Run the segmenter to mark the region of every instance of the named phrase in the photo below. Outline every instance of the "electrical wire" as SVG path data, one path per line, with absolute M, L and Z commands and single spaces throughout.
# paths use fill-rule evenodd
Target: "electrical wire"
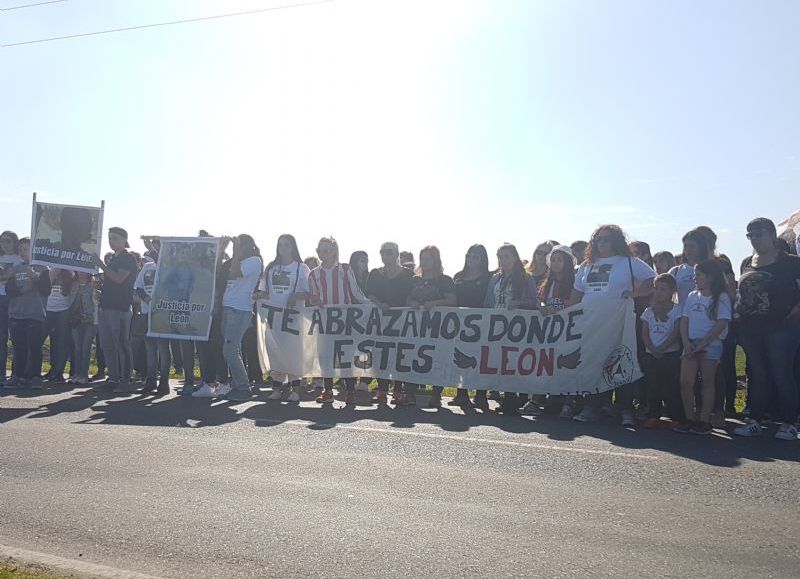
M 313 0 L 308 2 L 284 5 L 238 12 L 186 19 L 133 26 L 102 30 L 90 32 L 18 42 L 6 44 L 0 44 L 0 48 L 8 48 L 18 46 L 84 37 L 158 27 L 219 19 L 232 17 L 249 15 L 266 12 L 321 4 L 335 1 L 333 0 Z
M 14 6 L 5 8 L 0 8 L 0 11 L 8 11 L 13 10 L 33 7 L 62 2 L 68 1 L 66 0 L 48 0 L 46 1 L 36 3 L 21 5 Z

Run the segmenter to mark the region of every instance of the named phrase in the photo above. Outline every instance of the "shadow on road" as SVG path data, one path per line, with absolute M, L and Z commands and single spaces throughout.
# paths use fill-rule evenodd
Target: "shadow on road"
M 358 392 L 358 406 L 344 406 L 342 399 L 326 406 L 289 404 L 267 400 L 264 391 L 248 402 L 240 402 L 173 396 L 159 397 L 137 393 L 124 398 L 107 393 L 83 389 L 68 391 L 47 390 L 47 396 L 60 393 L 64 397 L 33 407 L 0 407 L 0 424 L 22 418 L 41 419 L 69 413 L 78 415 L 75 423 L 161 427 L 211 427 L 248 419 L 257 427 L 269 428 L 288 422 L 306 423 L 309 430 L 323 430 L 370 421 L 383 424 L 392 429 L 411 430 L 423 425 L 430 425 L 449 435 L 468 432 L 480 428 L 482 434 L 491 434 L 492 428 L 506 435 L 504 440 L 516 440 L 508 435 L 520 435 L 519 440 L 525 442 L 524 434 L 538 434 L 553 442 L 572 442 L 582 438 L 605 440 L 615 447 L 627 450 L 653 450 L 720 467 L 737 467 L 745 460 L 767 462 L 778 460 L 800 462 L 800 450 L 797 443 L 773 440 L 769 437 L 746 439 L 734 437 L 731 432 L 735 424 L 730 422 L 727 434 L 718 429 L 713 436 L 678 435 L 672 432 L 622 428 L 614 418 L 583 424 L 551 416 L 529 417 L 508 417 L 495 412 L 463 411 L 446 407 L 437 410 L 423 408 L 428 398 L 421 394 L 418 401 L 423 407 L 396 407 L 371 405 L 367 392 Z M 35 402 L 42 393 L 37 391 L 17 394 L 17 399 Z

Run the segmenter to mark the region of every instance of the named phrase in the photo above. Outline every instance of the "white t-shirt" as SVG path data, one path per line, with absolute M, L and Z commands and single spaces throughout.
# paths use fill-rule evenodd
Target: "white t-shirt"
M 51 287 L 51 292 L 47 298 L 46 310 L 50 312 L 62 312 L 68 310 L 70 307 L 74 298 L 72 294 L 67 294 L 66 296 L 62 293 L 63 287 L 62 285 L 55 283 Z
M 0 269 L 11 268 L 21 264 L 22 262 L 21 258 L 17 255 L 0 255 Z M 6 291 L 5 282 L 0 282 L 0 295 L 6 295 Z
M 620 298 L 624 292 L 633 290 L 631 280 L 631 270 L 636 284 L 656 277 L 655 271 L 639 258 L 630 258 L 623 256 L 614 256 L 607 258 L 600 258 L 592 263 L 584 262 L 577 271 L 574 284 L 574 289 L 584 294 L 583 298 L 584 302 L 597 299 Z
M 681 317 L 681 307 L 675 304 L 667 315 L 667 321 L 662 321 L 658 320 L 652 307 L 647 307 L 641 316 L 641 321 L 647 323 L 649 336 L 653 346 L 658 347 L 662 346 L 672 334 L 675 328 L 679 324 Z M 680 341 L 676 341 L 666 352 L 680 351 L 681 347 Z M 652 353 L 648 347 L 648 352 Z
M 696 288 L 695 273 L 693 266 L 684 263 L 670 269 L 669 274 L 673 276 L 677 283 L 678 304 L 683 305 L 690 292 L 694 291 Z
M 258 284 L 262 271 L 262 259 L 258 256 L 252 256 L 241 261 L 240 266 L 242 277 L 228 280 L 226 289 L 223 298 L 223 307 L 227 307 L 242 311 L 251 311 L 253 308 L 253 299 L 252 295 Z
M 721 294 L 718 302 L 716 319 L 712 319 L 709 315 L 709 310 L 712 305 L 712 296 L 702 296 L 699 290 L 694 290 L 688 296 L 682 312 L 682 317 L 688 318 L 688 334 L 690 340 L 703 340 L 718 320 L 732 320 L 732 311 L 730 297 L 725 293 Z M 723 341 L 729 332 L 727 327 L 718 338 Z
M 269 292 L 269 298 L 263 300 L 268 304 L 279 307 L 286 307 L 291 293 L 309 293 L 308 279 L 310 270 L 304 263 L 294 262 L 287 265 L 278 263 L 270 266 L 266 269 L 260 283 L 260 289 Z
M 134 290 L 142 289 L 149 298 L 152 298 L 157 267 L 156 263 L 151 261 L 144 263 L 138 274 L 133 286 Z M 142 300 L 140 306 L 140 310 L 142 314 L 148 314 L 150 306 Z

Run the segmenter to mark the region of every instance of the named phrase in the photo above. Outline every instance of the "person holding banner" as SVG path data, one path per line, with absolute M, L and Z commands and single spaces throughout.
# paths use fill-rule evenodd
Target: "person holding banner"
M 411 291 L 413 272 L 401 266 L 399 258 L 399 245 L 394 242 L 384 242 L 379 249 L 383 267 L 374 269 L 369 273 L 366 284 L 366 292 L 370 300 L 378 307 L 383 310 L 402 307 L 406 306 L 409 295 Z M 378 379 L 378 389 L 371 402 L 382 405 L 387 404 L 387 394 L 390 381 L 385 379 Z M 402 383 L 395 381 L 393 391 L 393 403 L 397 403 L 402 397 Z
M 412 287 L 407 304 L 413 308 L 455 307 L 457 302 L 453 279 L 443 273 L 443 268 L 439 250 L 436 246 L 428 245 L 421 250 L 419 256 L 419 267 L 416 274 L 412 280 Z M 418 385 L 405 383 L 405 398 L 401 401 L 402 405 L 415 405 Z M 428 403 L 427 407 L 437 409 L 441 407 L 441 394 L 443 390 L 443 386 L 433 386 L 432 394 Z
M 571 249 L 567 246 L 557 245 L 551 251 L 546 260 L 548 272 L 543 282 L 539 285 L 537 297 L 542 315 L 549 316 L 572 305 L 570 301 L 572 289 L 574 284 L 576 261 Z M 574 414 L 574 397 L 556 396 L 551 396 L 547 402 L 546 408 L 551 408 L 553 404 L 560 404 L 561 408 L 559 416 L 566 419 L 572 418 Z M 532 399 L 521 410 L 522 415 L 536 415 L 540 413 L 537 405 Z
M 216 396 L 238 401 L 248 400 L 251 396 L 249 379 L 242 357 L 242 340 L 252 321 L 254 300 L 253 295 L 262 273 L 263 263 L 259 249 L 250 235 L 242 234 L 232 239 L 234 253 L 231 258 L 227 285 L 223 297 L 222 327 L 223 343 L 223 355 L 230 369 L 231 377 L 231 385 L 221 384 L 216 391 Z
M 359 287 L 353 271 L 349 264 L 339 264 L 339 250 L 338 243 L 333 237 L 321 238 L 316 249 L 321 262 L 320 266 L 311 271 L 309 277 L 309 284 L 310 294 L 308 300 L 311 306 L 322 307 L 333 305 L 366 304 L 371 303 Z M 323 378 L 323 393 L 316 398 L 316 402 L 322 404 L 333 402 L 333 378 Z M 343 379 L 346 393 L 346 405 L 355 405 L 355 379 Z
M 95 297 L 96 290 L 93 276 L 83 272 L 78 272 L 76 282 L 73 286 L 74 299 L 70 309 L 70 322 L 73 341 L 73 359 L 74 365 L 72 383 L 85 386 L 90 381 L 88 376 L 91 352 L 91 343 L 97 332 L 97 301 Z
M 2 371 L 0 375 L 0 386 L 4 385 L 6 378 L 6 372 L 8 357 L 9 321 L 8 312 L 8 298 L 5 287 L 10 275 L 11 268 L 21 264 L 22 260 L 18 254 L 19 239 L 16 233 L 9 231 L 3 231 L 0 235 L 0 358 L 2 365 Z
M 29 265 L 31 244 L 29 238 L 23 238 L 19 243 L 19 252 L 22 263 L 11 268 L 6 286 L 6 292 L 9 298 L 9 324 L 14 353 L 12 379 L 5 384 L 6 388 L 24 387 L 29 386 L 36 389 L 41 389 L 42 348 L 45 338 L 46 301 L 51 289 L 50 276 L 46 267 Z
M 74 272 L 62 269 L 50 269 L 51 292 L 47 299 L 46 314 L 46 322 L 47 332 L 50 338 L 50 370 L 45 378 L 54 384 L 61 384 L 65 382 L 63 375 L 69 353 L 71 337 L 70 333 L 69 314 L 74 297 L 72 290 L 74 282 Z
M 587 258 L 577 271 L 573 291 L 570 300 L 572 304 L 597 300 L 646 297 L 652 294 L 655 271 L 643 261 L 632 256 L 623 231 L 618 225 L 602 225 L 592 235 L 587 252 Z M 574 420 L 581 422 L 593 421 L 598 418 L 600 407 L 607 406 L 610 412 L 610 392 L 587 397 L 582 411 L 574 416 Z M 616 389 L 616 405 L 622 413 L 622 425 L 630 428 L 635 425 L 633 410 L 633 393 L 629 384 Z
M 497 249 L 498 270 L 491 278 L 488 285 L 484 304 L 486 308 L 525 309 L 536 309 L 536 285 L 534 279 L 525 270 L 517 249 L 514 245 L 507 243 Z M 514 392 L 506 392 L 497 411 L 509 415 L 517 415 L 522 396 Z M 485 390 L 476 392 L 474 405 L 484 410 L 488 410 L 488 403 Z
M 464 267 L 453 278 L 458 307 L 471 308 L 478 308 L 483 307 L 491 274 L 489 271 L 488 254 L 484 246 L 476 243 L 470 247 L 466 253 Z M 455 398 L 449 402 L 447 406 L 456 406 L 464 409 L 472 407 L 467 388 L 458 388 Z M 485 399 L 486 390 L 482 390 L 483 398 Z
M 309 293 L 308 281 L 310 270 L 302 260 L 294 236 L 289 234 L 281 234 L 277 241 L 276 256 L 266 267 L 259 285 L 259 290 L 255 294 L 256 299 L 281 308 L 293 308 L 298 305 L 304 306 Z M 269 376 L 273 391 L 268 400 L 282 400 L 285 396 L 290 403 L 300 403 L 300 387 L 301 377 L 270 369 Z
M 136 315 L 133 326 L 140 326 L 138 333 L 143 337 L 146 354 L 146 379 L 142 392 L 149 392 L 155 390 L 157 395 L 162 396 L 170 393 L 169 380 L 171 363 L 170 350 L 170 340 L 166 338 L 147 336 L 150 305 L 153 294 L 155 278 L 157 269 L 158 253 L 154 253 L 155 260 L 144 262 L 134 283 L 134 291 L 136 296 L 140 301 L 140 313 Z M 156 252 L 160 249 L 160 243 L 158 239 L 148 239 L 144 242 Z
M 132 315 L 133 287 L 138 271 L 136 259 L 129 251 L 128 232 L 120 227 L 110 227 L 108 234 L 109 245 L 113 253 L 108 265 L 96 255 L 95 263 L 103 273 L 103 287 L 99 304 L 99 331 L 103 350 L 108 369 L 108 378 L 104 387 L 114 388 L 114 393 L 121 394 L 130 393 L 130 380 L 132 368 L 132 353 L 130 341 L 130 332 Z

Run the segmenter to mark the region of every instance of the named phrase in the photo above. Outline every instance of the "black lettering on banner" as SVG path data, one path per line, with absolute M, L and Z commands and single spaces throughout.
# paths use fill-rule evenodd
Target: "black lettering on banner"
M 526 336 L 526 327 L 525 318 L 519 315 L 515 315 L 508 324 L 507 336 L 510 341 L 516 343 L 521 341 Z
M 363 311 L 358 308 L 348 308 L 346 312 L 345 335 L 351 336 L 356 331 L 360 334 L 364 334 L 364 327 L 359 324 L 358 321 L 363 315 Z
M 262 303 L 261 306 L 262 310 L 267 310 L 266 315 L 266 321 L 269 328 L 272 329 L 273 327 L 274 317 L 275 313 L 281 311 L 281 308 L 277 307 L 267 304 Z
M 333 367 L 336 368 L 347 369 L 351 367 L 351 363 L 343 361 L 344 356 L 345 356 L 343 348 L 346 346 L 350 346 L 353 344 L 353 340 L 334 340 L 334 356 Z
M 325 307 L 326 317 L 326 334 L 341 335 L 344 331 L 345 325 L 342 319 L 343 312 L 341 307 Z
M 490 323 L 488 339 L 491 342 L 500 340 L 505 335 L 508 324 L 507 318 L 503 315 L 497 314 L 493 314 L 490 318 Z
M 370 312 L 368 320 L 365 329 L 365 335 L 375 335 L 380 336 L 382 335 L 381 328 L 381 311 L 377 308 L 373 307 Z
M 480 328 L 476 322 L 481 318 L 481 314 L 469 314 L 464 317 L 463 325 L 465 329 L 461 331 L 459 339 L 464 342 L 471 343 L 479 341 L 480 337 Z M 471 334 L 467 333 L 467 330 L 471 331 Z
M 437 339 L 439 336 L 441 321 L 441 311 L 432 312 L 431 310 L 426 310 L 422 312 L 420 327 L 420 338 L 429 338 Z
M 373 355 L 371 347 L 376 343 L 372 340 L 363 340 L 358 346 L 358 351 L 366 356 L 362 357 L 360 356 L 354 359 L 354 366 L 361 369 L 368 369 L 372 367 L 372 359 Z
M 308 333 L 308 335 L 313 335 L 316 326 L 318 335 L 324 335 L 325 333 L 322 322 L 322 309 L 317 308 L 312 311 L 311 322 Z
M 397 350 L 396 363 L 395 368 L 397 372 L 403 373 L 407 373 L 411 371 L 411 366 L 405 365 L 403 363 L 403 359 L 405 355 L 405 351 L 414 349 L 414 345 L 407 343 L 401 342 L 397 344 Z
M 547 329 L 549 325 L 551 317 L 547 317 L 531 316 L 529 322 L 530 324 L 528 330 L 527 343 L 531 344 L 534 343 L 534 336 L 536 342 L 541 344 L 545 342 L 546 338 Z
M 385 325 L 383 329 L 383 335 L 387 337 L 399 337 L 400 335 L 399 329 L 396 328 L 395 325 L 398 321 L 402 313 L 402 310 L 390 310 L 385 314 L 389 316 L 388 324 Z
M 579 333 L 573 334 L 572 331 L 576 324 L 575 318 L 584 314 L 583 309 L 579 309 L 569 312 L 568 317 L 568 322 L 566 332 L 566 341 L 570 341 L 579 340 L 582 338 L 582 334 Z
M 436 348 L 432 345 L 422 345 L 418 350 L 418 356 L 419 360 L 414 360 L 413 364 L 412 364 L 414 372 L 422 374 L 428 373 L 432 370 L 433 364 L 433 357 L 427 353 L 432 351 Z
M 281 330 L 290 334 L 295 335 L 299 335 L 299 330 L 290 326 L 294 324 L 295 320 L 294 316 L 300 313 L 298 310 L 290 309 L 283 309 L 282 319 Z
M 414 310 L 408 310 L 407 309 L 401 335 L 402 333 L 402 337 L 409 337 L 411 334 L 414 338 L 418 337 L 417 326 L 417 312 Z M 412 332 L 409 335 L 409 329 Z
M 441 327 L 441 337 L 449 340 L 455 338 L 458 334 L 460 330 L 460 319 L 457 313 L 453 312 L 448 312 L 444 317 Z
M 385 370 L 388 368 L 388 364 L 389 356 L 391 349 L 395 348 L 396 344 L 392 342 L 381 342 L 375 341 L 375 349 L 380 351 L 379 370 Z
M 560 314 L 554 314 L 552 317 L 552 321 L 550 326 L 550 330 L 548 338 L 548 343 L 553 343 L 559 340 L 564 330 L 565 326 L 565 322 L 563 318 Z

